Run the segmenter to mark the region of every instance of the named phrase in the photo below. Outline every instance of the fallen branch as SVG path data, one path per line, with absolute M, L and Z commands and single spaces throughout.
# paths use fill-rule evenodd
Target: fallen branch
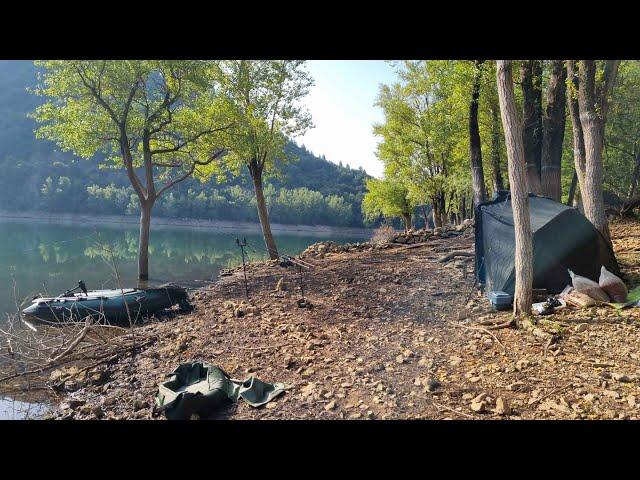
M 486 328 L 475 326 L 470 326 L 459 323 L 454 322 L 453 324 L 460 327 L 468 330 L 479 331 L 486 334 L 490 336 L 502 347 L 505 352 L 506 348 L 498 338 Z
M 444 263 L 456 257 L 474 257 L 475 253 L 474 252 L 464 251 L 453 251 L 448 254 L 443 256 L 439 258 L 438 258 L 437 262 Z
M 65 350 L 55 357 L 50 360 L 49 363 L 53 363 L 61 359 L 69 353 L 83 340 L 87 333 L 89 329 L 90 325 L 90 317 L 87 317 L 85 321 L 85 326 L 77 337 Z
M 431 403 L 438 409 L 445 409 L 450 411 L 459 415 L 466 416 L 464 417 L 475 419 L 476 417 L 472 415 L 459 411 L 445 405 L 443 405 L 439 404 L 432 400 L 431 399 Z
M 255 347 L 249 347 L 235 346 L 234 348 L 238 349 L 247 350 L 255 350 L 266 349 L 279 348 L 284 347 L 290 345 L 288 344 L 284 344 L 280 345 L 269 346 Z
M 486 327 L 488 331 L 489 330 L 496 330 L 506 328 L 510 328 L 515 324 L 515 320 L 516 319 L 512 318 L 511 319 L 507 321 L 502 323 L 496 324 Z

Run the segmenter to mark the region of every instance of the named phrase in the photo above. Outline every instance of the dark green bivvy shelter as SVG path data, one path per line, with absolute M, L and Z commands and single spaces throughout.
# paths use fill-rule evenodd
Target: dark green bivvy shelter
M 568 270 L 598 282 L 600 270 L 603 265 L 612 273 L 621 275 L 613 250 L 601 234 L 586 217 L 577 210 L 548 198 L 529 194 L 529 207 L 533 240 L 533 288 L 546 289 L 548 293 L 560 293 L 571 281 Z M 501 290 L 513 296 L 515 287 L 515 238 L 513 216 L 509 191 L 500 191 L 493 200 L 477 206 L 475 212 L 475 237 L 476 269 L 479 284 L 487 292 Z

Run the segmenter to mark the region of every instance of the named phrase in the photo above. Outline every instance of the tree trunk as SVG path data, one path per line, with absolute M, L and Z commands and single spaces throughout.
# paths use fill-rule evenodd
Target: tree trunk
M 547 94 L 547 102 L 543 122 L 542 161 L 541 179 L 543 195 L 550 197 L 557 201 L 561 201 L 562 192 L 561 181 L 561 171 L 562 149 L 565 128 L 566 80 L 567 72 L 563 61 L 553 61 Z
M 494 195 L 500 190 L 504 190 L 504 184 L 501 171 L 500 150 L 500 131 L 501 127 L 499 117 L 499 105 L 493 105 L 491 109 L 492 119 L 491 129 L 492 133 L 491 150 L 492 180 Z
M 441 192 L 439 200 L 440 204 L 439 209 L 441 217 L 441 226 L 445 226 L 448 223 L 446 209 L 446 201 L 444 192 Z
M 528 199 L 525 169 L 525 159 L 522 130 L 522 126 L 518 118 L 513 87 L 511 60 L 497 60 L 497 83 L 501 114 L 508 157 L 508 168 L 515 233 L 515 277 L 514 316 L 531 315 L 533 270 L 532 265 L 533 251 Z
M 574 201 L 576 191 L 577 183 L 577 174 L 575 170 L 574 171 L 571 183 L 568 194 L 567 205 L 572 206 Z
M 266 202 L 264 196 L 262 177 L 262 170 L 255 160 L 250 163 L 252 164 L 249 169 L 251 174 L 256 196 L 257 209 L 260 222 L 267 251 L 269 255 L 270 259 L 277 259 L 279 255 L 278 254 L 277 248 L 271 231 Z
M 433 200 L 432 210 L 432 214 L 433 218 L 434 228 L 442 227 L 442 218 L 440 212 L 440 205 L 439 200 L 436 196 Z
M 585 163 L 586 165 L 583 134 L 579 116 L 579 108 L 577 96 L 579 81 L 575 67 L 575 60 L 567 60 L 567 74 L 571 86 L 571 90 L 567 96 L 567 105 L 569 110 L 572 127 L 573 139 L 574 169 L 577 176 L 578 184 L 584 185 Z
M 637 187 L 638 180 L 640 176 L 640 148 L 635 156 L 635 164 L 633 173 L 627 197 L 630 199 L 634 197 Z
M 596 87 L 596 64 L 594 60 L 581 60 L 578 69 L 579 80 L 578 91 L 579 116 L 582 129 L 585 152 L 585 169 L 584 182 L 580 186 L 585 215 L 610 243 L 610 234 L 608 226 L 608 221 L 605 210 L 602 186 L 603 180 L 603 163 L 602 158 L 604 143 L 604 128 L 606 116 L 607 98 L 607 88 L 606 83 L 600 99 Z
M 412 215 L 405 212 L 402 216 L 405 228 L 405 233 L 409 232 L 410 229 L 411 231 L 412 225 Z
M 480 69 L 483 61 L 476 61 L 475 66 L 474 79 L 469 110 L 469 144 L 473 194 L 473 199 L 474 205 L 478 205 L 486 200 L 486 190 L 484 178 L 481 148 L 481 143 L 478 120 L 478 103 L 480 92 Z
M 540 178 L 541 164 L 542 130 L 542 101 L 541 78 L 541 62 L 537 60 L 527 60 L 521 62 L 521 87 L 523 95 L 523 113 L 522 126 L 524 151 L 526 168 L 527 186 L 528 191 L 537 194 L 541 194 L 542 190 Z
M 138 279 L 141 281 L 147 281 L 149 277 L 149 271 L 148 267 L 149 263 L 148 259 L 150 231 L 151 211 L 154 203 L 140 199 L 140 207 L 141 211 L 140 216 L 139 245 L 138 243 Z
M 423 216 L 424 222 L 424 229 L 428 229 L 429 227 L 428 215 L 426 209 L 424 205 L 421 206 L 421 211 Z

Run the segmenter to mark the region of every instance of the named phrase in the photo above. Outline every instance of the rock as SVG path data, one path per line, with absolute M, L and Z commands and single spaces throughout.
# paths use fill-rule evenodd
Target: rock
M 101 406 L 97 405 L 92 408 L 92 412 L 97 418 L 101 418 L 104 414 L 103 410 L 102 410 Z
M 429 368 L 433 366 L 433 361 L 424 357 L 422 357 L 418 363 L 418 366 L 425 367 Z
M 482 413 L 485 411 L 486 407 L 486 402 L 482 401 L 478 402 L 473 401 L 475 402 L 472 402 L 470 407 L 472 411 L 476 412 L 477 413 Z
M 524 382 L 515 382 L 507 386 L 507 389 L 511 391 L 522 391 L 526 385 Z
M 432 392 L 438 389 L 441 385 L 439 381 L 434 378 L 430 378 L 422 382 L 428 392 Z
M 588 327 L 588 324 L 586 323 L 580 323 L 574 327 L 574 331 L 577 333 L 580 333 L 586 331 Z
M 74 410 L 78 409 L 78 408 L 87 403 L 83 400 L 70 399 L 60 404 L 60 409 L 63 410 L 69 409 Z
M 457 366 L 458 365 L 462 362 L 462 358 L 457 356 L 450 356 L 449 359 L 449 364 L 453 366 Z
M 278 291 L 286 291 L 288 288 L 284 278 L 283 276 L 282 278 L 280 278 L 276 285 L 275 290 Z
M 324 409 L 327 411 L 333 410 L 336 406 L 336 401 L 331 401 L 325 405 Z
M 618 373 L 612 373 L 612 378 L 617 381 L 623 383 L 629 383 L 633 381 L 633 379 L 627 375 L 622 374 Z
M 497 414 L 507 416 L 511 414 L 511 411 L 510 406 L 507 400 L 499 396 L 496 400 L 496 406 L 495 410 Z
M 483 401 L 486 399 L 487 395 L 486 393 L 481 393 L 475 397 L 472 401 L 472 403 L 478 403 Z
M 315 370 L 311 368 L 309 368 L 302 371 L 301 375 L 303 378 L 307 378 L 312 376 L 315 372 Z

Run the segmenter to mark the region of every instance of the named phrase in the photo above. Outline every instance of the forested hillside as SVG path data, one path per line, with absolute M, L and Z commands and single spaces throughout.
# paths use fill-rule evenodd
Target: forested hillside
M 0 203 L 0 209 L 13 211 L 36 210 L 50 212 L 71 212 L 117 214 L 136 214 L 139 208 L 137 198 L 123 171 L 100 169 L 97 161 L 80 159 L 58 150 L 52 142 L 34 139 L 35 122 L 26 115 L 36 107 L 40 99 L 26 91 L 35 84 L 36 71 L 32 61 L 0 61 Z M 362 216 L 360 207 L 365 188 L 366 173 L 361 169 L 355 170 L 317 157 L 292 142 L 285 148 L 297 161 L 285 164 L 279 176 L 267 179 L 265 192 L 272 222 L 345 226 L 362 226 Z M 257 219 L 255 197 L 248 174 L 235 179 L 230 177 L 227 182 L 219 183 L 213 180 L 203 183 L 191 178 L 178 185 L 160 199 L 154 208 L 154 214 L 167 217 L 187 217 L 209 219 L 253 221 Z

